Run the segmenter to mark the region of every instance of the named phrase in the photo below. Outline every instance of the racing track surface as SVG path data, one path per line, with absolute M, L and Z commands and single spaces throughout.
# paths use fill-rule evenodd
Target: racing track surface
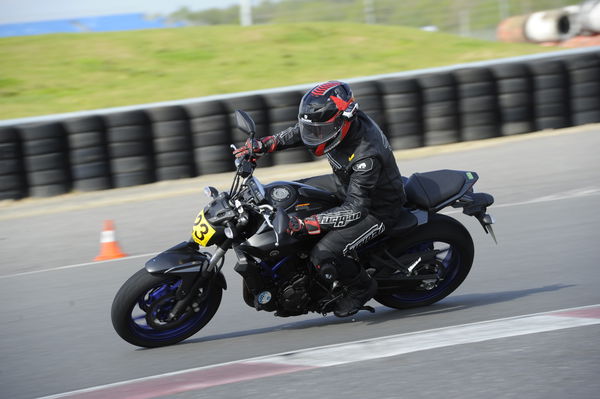
M 414 398 L 440 396 L 448 398 L 515 397 L 538 398 L 594 398 L 600 391 L 600 313 L 597 307 L 569 314 L 583 315 L 584 324 L 554 325 L 555 310 L 600 304 L 600 162 L 596 151 L 600 146 L 599 124 L 553 132 L 454 146 L 401 153 L 399 163 L 403 174 L 445 168 L 477 171 L 481 177 L 475 189 L 492 193 L 497 203 L 489 209 L 497 221 L 495 228 L 500 245 L 495 245 L 474 219 L 452 212 L 471 231 L 476 247 L 475 265 L 466 281 L 453 295 L 430 307 L 403 311 L 390 310 L 375 303 L 376 314 L 360 313 L 354 320 L 313 315 L 284 319 L 248 308 L 241 299 L 240 280 L 233 271 L 232 255 L 228 255 L 224 270 L 229 286 L 217 315 L 205 329 L 179 345 L 146 351 L 125 343 L 111 330 L 110 305 L 119 286 L 153 254 L 187 238 L 196 213 L 207 202 L 200 191 L 205 182 L 223 186 L 230 182 L 231 174 L 110 191 L 0 205 L 0 321 L 0 397 L 14 399 L 40 397 L 129 380 L 285 352 L 355 341 L 355 345 L 332 354 L 325 349 L 317 367 L 293 368 L 280 364 L 275 371 L 259 374 L 260 367 L 242 373 L 236 363 L 196 376 L 196 381 L 175 382 L 179 390 L 167 390 L 177 376 L 141 381 L 125 395 L 110 391 L 92 391 L 79 397 L 146 398 L 162 395 L 177 398 L 289 397 L 296 398 Z M 88 264 L 96 254 L 103 219 L 114 219 L 121 248 L 134 258 Z M 261 170 L 263 183 L 286 175 L 295 178 L 328 171 L 324 163 Z M 520 331 L 509 317 L 554 311 L 554 314 L 523 318 L 528 325 Z M 397 335 L 394 346 L 404 344 L 410 349 L 391 357 L 392 342 L 376 338 Z M 373 342 L 391 350 L 385 358 L 368 349 Z M 530 322 L 541 317 L 548 325 L 537 331 Z M 220 383 L 241 380 L 242 374 L 257 375 L 242 382 Z M 489 335 L 479 340 L 486 325 Z M 333 359 L 339 363 L 322 367 Z

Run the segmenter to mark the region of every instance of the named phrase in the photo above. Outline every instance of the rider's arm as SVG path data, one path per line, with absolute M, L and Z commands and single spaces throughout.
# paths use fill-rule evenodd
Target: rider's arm
M 330 209 L 325 212 L 316 215 L 316 219 L 323 230 L 328 230 L 347 227 L 356 223 L 366 217 L 371 206 L 370 192 L 375 186 L 379 178 L 381 171 L 381 164 L 379 160 L 374 158 L 364 158 L 354 163 L 351 170 L 352 172 L 344 201 L 340 206 Z
M 302 145 L 298 123 L 295 125 L 284 130 L 272 136 L 266 136 L 259 139 L 255 139 L 251 142 L 249 138 L 246 142 L 245 145 L 234 150 L 233 153 L 236 157 L 241 157 L 249 153 L 249 147 L 252 147 L 256 157 L 260 157 L 266 153 L 270 153 L 279 150 L 295 147 Z
M 272 136 L 265 137 L 261 140 L 265 144 L 267 152 L 273 152 L 273 151 L 285 149 L 302 145 L 298 123 Z

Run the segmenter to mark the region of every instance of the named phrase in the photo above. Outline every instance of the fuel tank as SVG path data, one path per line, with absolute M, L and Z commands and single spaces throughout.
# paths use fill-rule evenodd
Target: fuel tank
M 267 200 L 271 205 L 277 208 L 283 208 L 289 216 L 296 216 L 300 218 L 304 218 L 339 205 L 339 200 L 332 194 L 317 188 L 299 182 L 277 181 L 264 186 Z M 297 240 L 285 233 L 279 235 L 278 246 L 274 230 L 264 227 L 251 237 L 240 247 L 244 252 L 263 259 L 267 257 L 275 260 L 304 251 L 309 252 L 318 238 Z
M 284 208 L 289 215 L 294 215 L 304 218 L 339 205 L 339 201 L 333 194 L 305 184 L 296 182 L 281 181 L 277 181 L 264 186 L 268 202 L 275 207 L 279 207 Z

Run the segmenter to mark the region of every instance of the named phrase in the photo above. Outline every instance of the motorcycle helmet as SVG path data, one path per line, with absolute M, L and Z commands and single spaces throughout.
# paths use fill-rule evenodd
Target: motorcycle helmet
M 330 81 L 318 85 L 310 90 L 303 96 L 299 108 L 298 120 L 301 138 L 304 144 L 317 156 L 321 156 L 339 145 L 348 132 L 352 120 L 358 108 L 349 85 L 339 81 Z

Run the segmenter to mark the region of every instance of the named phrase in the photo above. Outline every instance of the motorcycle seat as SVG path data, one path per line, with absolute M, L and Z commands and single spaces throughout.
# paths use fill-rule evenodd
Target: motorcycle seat
M 465 173 L 461 171 L 447 170 L 439 170 L 430 172 L 418 173 L 411 175 L 405 185 L 405 190 L 408 202 L 414 204 L 423 209 L 431 209 L 459 193 L 464 186 L 466 179 Z

